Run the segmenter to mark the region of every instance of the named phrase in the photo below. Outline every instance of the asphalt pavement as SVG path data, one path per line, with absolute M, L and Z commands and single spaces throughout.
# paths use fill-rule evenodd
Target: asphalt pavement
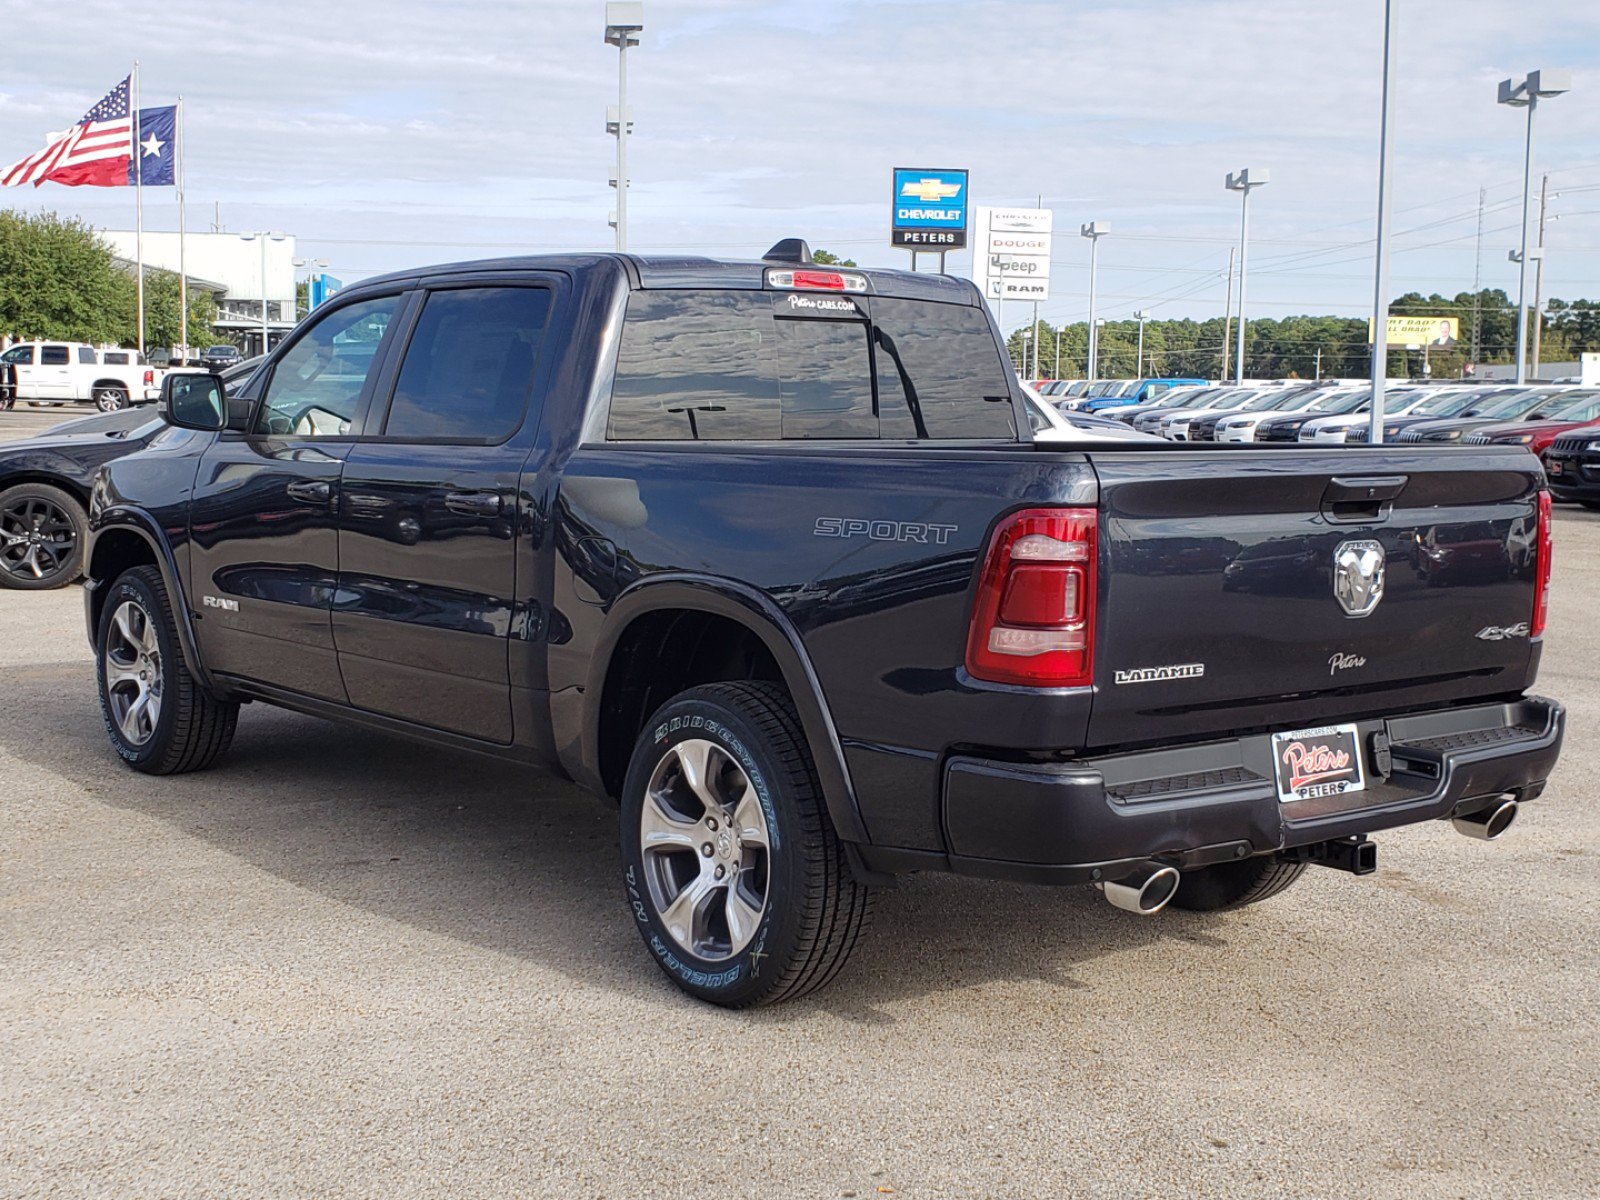
M 153 780 L 121 767 L 101 730 L 78 590 L 0 596 L 0 1196 L 337 1197 L 1308 1197 L 1588 1199 L 1600 1194 L 1600 923 L 1600 826 L 1588 781 L 1600 770 L 1600 514 L 1557 509 L 1554 599 L 1540 688 L 1571 708 L 1565 757 L 1549 789 L 1500 843 L 1478 844 L 1437 823 L 1380 835 L 1380 872 L 1360 879 L 1316 868 L 1284 896 L 1235 914 L 1138 917 L 1111 909 L 1097 894 L 929 876 L 887 892 L 852 964 L 824 994 L 772 1009 L 730 1014 L 684 998 L 650 965 L 623 905 L 612 812 L 582 792 L 495 763 L 250 705 L 231 753 L 204 774 Z M 0 413 L 0 435 L 37 419 Z

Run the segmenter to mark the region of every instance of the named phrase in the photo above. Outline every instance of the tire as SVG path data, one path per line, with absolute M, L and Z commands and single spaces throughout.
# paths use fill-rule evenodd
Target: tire
M 102 412 L 108 412 L 119 411 L 130 406 L 130 398 L 128 393 L 120 388 L 110 387 L 92 389 L 92 399 L 96 408 Z
M 33 591 L 63 587 L 77 579 L 81 571 L 87 527 L 85 510 L 76 497 L 57 487 L 40 483 L 24 483 L 0 491 L 0 587 Z
M 1593 511 L 1600 511 L 1600 501 L 1594 500 L 1580 500 L 1579 503 L 1586 509 Z
M 183 660 L 165 581 L 156 567 L 140 566 L 123 573 L 108 589 L 96 640 L 96 673 L 103 720 L 114 750 L 130 767 L 147 774 L 167 776 L 206 768 L 232 744 L 239 704 L 216 699 L 203 690 Z M 135 712 L 142 698 L 145 706 Z
M 1300 878 L 1307 864 L 1283 862 L 1271 855 L 1234 862 L 1227 862 L 1183 872 L 1178 889 L 1170 902 L 1174 908 L 1198 912 L 1225 911 L 1260 902 L 1284 891 Z
M 844 965 L 870 919 L 871 892 L 855 880 L 829 816 L 798 718 L 786 692 L 776 684 L 743 682 L 702 686 L 683 692 L 654 713 L 635 745 L 620 804 L 622 862 L 627 900 L 650 955 L 676 985 L 696 998 L 733 1009 L 771 1003 L 804 995 L 829 983 Z M 704 783 L 698 790 L 688 782 L 697 769 Z M 646 847 L 646 825 L 654 835 Z

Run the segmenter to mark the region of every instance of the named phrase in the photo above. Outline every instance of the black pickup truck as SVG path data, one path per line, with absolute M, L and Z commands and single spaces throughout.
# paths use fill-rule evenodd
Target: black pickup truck
M 428 268 L 364 282 L 312 314 L 236 395 L 205 375 L 173 376 L 162 401 L 171 429 L 97 477 L 85 595 L 107 733 L 128 765 L 155 774 L 204 768 L 230 744 L 240 703 L 256 700 L 489 754 L 573 779 L 620 804 L 622 883 L 650 956 L 683 989 L 732 1007 L 799 995 L 832 979 L 859 938 L 873 887 L 919 869 L 1100 888 L 1129 911 L 1226 909 L 1280 892 L 1313 863 L 1364 873 L 1376 863 L 1372 831 L 1441 817 L 1488 839 L 1541 791 L 1560 750 L 1562 707 L 1528 693 L 1538 666 L 1550 563 L 1548 502 L 1537 463 L 1520 448 L 1299 448 L 1032 439 L 1025 397 L 977 290 L 949 276 L 818 267 L 798 243 L 745 264 L 604 254 L 524 258 Z

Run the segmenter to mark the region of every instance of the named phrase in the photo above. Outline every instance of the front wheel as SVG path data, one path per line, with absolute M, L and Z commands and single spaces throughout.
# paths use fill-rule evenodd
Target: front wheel
M 127 764 L 140 772 L 157 775 L 184 773 L 205 768 L 232 743 L 239 704 L 214 698 L 201 687 L 184 662 L 168 590 L 158 569 L 144 565 L 124 572 L 108 589 L 100 619 L 96 649 L 99 695 L 104 723 L 114 749 Z
M 627 900 L 651 956 L 674 983 L 698 999 L 729 1007 L 746 1007 L 800 996 L 826 984 L 840 971 L 869 919 L 870 891 L 855 880 L 828 814 L 800 723 L 787 693 L 776 684 L 742 682 L 701 686 L 677 695 L 652 717 L 636 742 L 621 801 L 622 859 Z
M 128 393 L 121 389 L 112 387 L 94 388 L 92 398 L 97 409 L 102 412 L 113 412 L 127 408 L 131 402 Z
M 47 484 L 26 483 L 0 491 L 0 586 L 22 590 L 45 590 L 65 586 L 80 575 L 87 519 L 82 504 L 71 494 Z

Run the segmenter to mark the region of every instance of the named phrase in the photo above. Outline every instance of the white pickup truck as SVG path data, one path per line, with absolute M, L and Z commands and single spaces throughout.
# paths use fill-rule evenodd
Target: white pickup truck
M 138 351 L 118 349 L 100 350 L 86 343 L 34 341 L 17 344 L 0 355 L 0 363 L 15 367 L 15 399 L 37 405 L 57 405 L 91 400 L 100 411 L 113 411 L 159 399 L 162 372 L 140 362 Z

